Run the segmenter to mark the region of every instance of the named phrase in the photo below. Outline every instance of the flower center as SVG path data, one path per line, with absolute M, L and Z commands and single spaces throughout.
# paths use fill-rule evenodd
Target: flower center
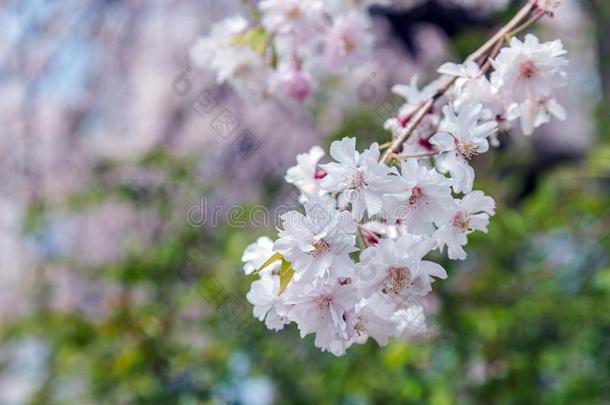
M 422 196 L 423 193 L 420 187 L 415 187 L 412 189 L 412 193 L 409 199 L 409 203 L 412 205 L 416 203 L 417 203 L 418 199 Z
M 469 226 L 469 221 L 466 217 L 466 216 L 462 211 L 458 211 L 454 216 L 453 221 L 453 226 L 462 230 L 467 230 Z
M 351 53 L 356 47 L 355 41 L 350 37 L 351 36 L 346 35 L 343 38 L 343 40 L 344 48 L 347 53 Z
M 238 76 L 246 76 L 252 71 L 252 67 L 250 64 L 246 63 L 241 63 L 236 67 L 235 71 L 235 75 Z
M 314 250 L 310 252 L 309 253 L 308 251 L 309 255 L 316 257 L 317 256 L 321 253 L 325 252 L 329 250 L 329 245 L 323 238 L 322 240 L 316 241 L 311 242 L 311 244 L 314 248 Z
M 350 285 L 352 282 L 351 278 L 340 278 L 337 280 L 340 285 Z
M 383 291 L 387 294 L 387 293 L 391 293 L 398 294 L 402 288 L 407 285 L 411 283 L 411 276 L 410 272 L 408 268 L 398 267 L 391 267 L 388 269 L 385 287 Z
M 300 7 L 295 6 L 286 11 L 286 16 L 287 18 L 293 20 L 299 17 L 301 12 L 299 8 Z
M 521 78 L 525 78 L 529 79 L 533 77 L 535 75 L 536 71 L 537 70 L 535 65 L 534 62 L 529 59 L 523 62 L 522 62 L 519 68 L 519 73 Z
M 316 298 L 315 297 L 315 301 L 321 311 L 322 310 L 328 309 L 332 301 L 332 297 L 327 295 L 321 295 Z
M 418 144 L 425 149 L 430 151 L 434 151 L 435 150 L 435 146 L 430 142 L 429 138 L 421 137 L 418 140 Z
M 354 174 L 351 179 L 351 181 L 348 187 L 350 189 L 355 189 L 365 184 L 364 181 L 364 174 L 361 170 L 357 170 Z
M 457 150 L 465 159 L 470 160 L 474 155 L 478 154 L 477 149 L 478 151 L 478 146 L 471 143 L 465 142 L 463 142 L 456 140 L 456 146 Z
M 360 320 L 358 320 L 354 326 L 354 332 L 359 336 L 365 335 L 366 329 L 363 322 Z

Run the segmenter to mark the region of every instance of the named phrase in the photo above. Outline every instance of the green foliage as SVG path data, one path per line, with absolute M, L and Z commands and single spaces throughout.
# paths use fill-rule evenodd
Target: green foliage
M 590 157 L 575 165 L 544 171 L 532 193 L 522 197 L 524 179 L 530 175 L 534 154 L 513 145 L 477 160 L 478 186 L 497 198 L 498 208 L 487 235 L 472 235 L 467 262 L 445 262 L 450 278 L 434 285 L 435 295 L 430 323 L 434 333 L 430 340 L 408 343 L 394 340 L 381 349 L 374 342 L 352 348 L 345 357 L 336 358 L 315 348 L 311 336 L 302 340 L 293 324 L 280 332 L 270 332 L 253 317 L 245 296 L 253 277 L 242 276 L 240 258 L 243 247 L 268 230 L 232 228 L 226 225 L 213 228 L 194 228 L 170 218 L 171 200 L 185 190 L 204 188 L 194 181 L 193 164 L 160 151 L 141 161 L 141 168 L 163 174 L 167 181 L 130 192 L 129 183 L 109 184 L 101 174 L 92 197 L 69 198 L 65 209 L 78 211 L 116 197 L 137 206 L 152 208 L 166 222 L 151 247 L 127 246 L 124 257 L 95 269 L 78 269 L 119 290 L 112 300 L 104 303 L 105 313 L 92 315 L 50 308 L 48 301 L 53 292 L 41 282 L 35 313 L 29 318 L 0 326 L 3 341 L 10 344 L 32 335 L 48 344 L 49 354 L 44 361 L 46 376 L 31 403 L 72 403 L 76 400 L 61 400 L 61 381 L 72 378 L 85 384 L 79 400 L 100 403 L 177 404 L 238 402 L 236 394 L 244 378 L 264 376 L 274 383 L 278 404 L 342 404 L 379 403 L 584 404 L 601 403 L 610 396 L 610 233 L 610 198 L 608 178 L 610 171 L 610 144 L 597 146 Z M 27 232 L 37 233 L 45 227 L 47 207 L 41 202 L 30 208 Z M 368 132 L 367 118 L 356 115 L 336 136 Z M 118 166 L 108 165 L 103 172 L 121 170 Z M 283 275 L 291 271 L 284 265 Z
M 388 137 L 388 132 L 383 130 L 383 122 L 379 114 L 368 109 L 363 109 L 351 113 L 347 116 L 343 124 L 333 133 L 329 137 L 329 143 L 335 140 L 339 140 L 345 137 L 355 137 L 359 146 L 363 148 L 373 142 L 377 142 L 381 144 L 386 142 Z
M 150 249 L 131 251 L 124 260 L 100 269 L 100 276 L 118 284 L 122 292 L 118 301 L 108 303 L 110 311 L 101 317 L 88 318 L 82 314 L 43 310 L 33 319 L 4 329 L 7 342 L 25 333 L 38 335 L 50 344 L 52 354 L 47 361 L 48 377 L 37 395 L 50 403 L 57 395 L 53 387 L 61 377 L 84 377 L 88 386 L 87 396 L 104 403 L 194 403 L 219 400 L 222 390 L 240 382 L 231 364 L 238 355 L 249 359 L 250 375 L 270 377 L 277 390 L 278 403 L 550 403 L 594 403 L 610 395 L 610 349 L 608 345 L 610 294 L 610 197 L 602 173 L 608 173 L 607 147 L 596 150 L 590 160 L 572 168 L 557 169 L 545 177 L 536 192 L 514 207 L 501 203 L 488 235 L 474 237 L 465 263 L 446 263 L 451 277 L 445 282 L 435 284 L 439 307 L 431 322 L 437 332 L 432 340 L 409 344 L 396 341 L 381 349 L 372 343 L 351 349 L 345 357 L 337 358 L 314 349 L 311 337 L 301 340 L 293 326 L 279 333 L 270 332 L 253 319 L 244 297 L 251 279 L 240 275 L 239 253 L 255 233 L 227 227 L 211 231 L 176 226 Z M 210 280 L 220 287 L 224 300 L 214 300 Z M 492 173 L 479 181 L 486 188 L 498 183 Z M 510 185 L 522 174 L 518 172 L 501 180 Z M 502 159 L 517 151 L 509 149 L 494 162 L 502 167 Z M 141 288 L 149 292 L 145 300 L 135 298 Z M 235 310 L 227 310 L 229 304 L 239 307 Z M 184 317 L 191 310 L 198 315 Z M 515 197 L 506 192 L 507 201 Z

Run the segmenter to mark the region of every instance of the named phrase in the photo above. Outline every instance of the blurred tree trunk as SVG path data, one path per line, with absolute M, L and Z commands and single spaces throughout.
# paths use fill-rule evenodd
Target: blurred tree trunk
M 606 0 L 587 0 L 591 9 L 591 15 L 595 23 L 595 34 L 597 45 L 597 53 L 599 60 L 599 71 L 602 84 L 603 101 L 602 110 L 602 124 L 606 137 L 610 136 L 609 124 L 610 110 L 610 1 Z

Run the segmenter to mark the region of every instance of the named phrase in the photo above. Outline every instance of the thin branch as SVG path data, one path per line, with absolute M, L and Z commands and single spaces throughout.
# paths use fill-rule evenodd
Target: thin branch
M 417 158 L 432 157 L 437 155 L 441 153 L 440 151 L 437 151 L 433 152 L 428 152 L 416 154 L 412 154 L 394 153 L 391 156 L 391 158 L 405 159 L 412 158 Z
M 396 153 L 404 142 L 408 139 L 412 132 L 426 115 L 436 100 L 442 96 L 454 83 L 457 77 L 453 76 L 429 99 L 418 109 L 400 135 L 393 141 L 391 145 L 381 158 L 381 162 L 386 162 L 391 158 L 392 154 Z M 526 25 L 522 23 L 531 13 L 536 7 L 534 3 L 528 1 L 526 5 L 505 25 L 492 37 L 466 59 L 466 61 L 475 61 L 487 54 L 497 46 L 498 42 L 502 42 L 506 35 L 513 32 L 517 28 Z
M 505 35 L 514 30 L 525 18 L 529 16 L 532 11 L 535 7 L 535 4 L 528 2 L 515 16 L 490 39 L 482 46 L 472 54 L 466 59 L 467 61 L 474 60 L 478 59 L 489 51 L 498 41 L 503 39 Z
M 392 142 L 390 141 L 388 142 L 387 142 L 379 146 L 379 149 L 382 150 L 386 149 L 391 146 Z
M 509 38 L 514 36 L 533 25 L 543 17 L 546 15 L 544 12 L 539 11 L 535 11 L 535 14 L 531 17 L 525 22 L 510 32 L 506 34 L 506 37 Z
M 496 45 L 489 54 L 486 58 L 480 69 L 480 75 L 484 75 L 491 66 L 491 63 L 500 50 L 506 38 L 505 36 L 504 38 L 498 41 Z

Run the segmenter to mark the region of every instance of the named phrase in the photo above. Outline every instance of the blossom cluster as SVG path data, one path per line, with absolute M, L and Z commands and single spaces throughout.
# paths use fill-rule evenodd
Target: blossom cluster
M 567 85 L 567 75 L 563 68 L 567 65 L 566 52 L 560 40 L 542 43 L 534 34 L 528 34 L 523 41 L 515 37 L 511 39 L 508 47 L 504 47 L 495 58 L 488 60 L 493 70 L 488 76 L 485 68 L 471 60 L 463 64 L 445 63 L 438 69 L 439 73 L 457 78 L 454 85 L 444 95 L 452 112 L 476 104 L 481 105 L 490 119 L 496 122 L 500 130 L 506 131 L 512 129 L 516 122 L 520 122 L 522 132 L 527 135 L 532 134 L 535 128 L 550 122 L 552 116 L 564 121 L 566 114 L 565 109 L 556 101 L 554 90 Z M 392 90 L 407 101 L 401 106 L 397 116 L 386 120 L 385 128 L 393 132 L 394 137 L 398 137 L 415 112 L 443 86 L 444 78 L 439 79 L 421 89 L 417 88 L 417 79 L 415 76 L 409 85 L 395 85 Z M 428 112 L 414 134 L 404 146 L 403 151 L 407 153 L 429 153 L 434 154 L 445 148 L 452 148 L 453 140 L 447 137 L 442 139 L 437 137 L 435 145 L 430 142 L 432 135 L 439 126 L 443 117 L 440 112 L 432 110 Z M 494 135 L 490 139 L 494 145 L 498 142 Z M 481 149 L 474 153 L 483 153 Z
M 264 98 L 275 97 L 302 102 L 308 99 L 319 87 L 320 82 L 329 75 L 346 73 L 361 65 L 370 55 L 376 41 L 371 32 L 372 20 L 367 8 L 373 4 L 399 7 L 406 10 L 427 0 L 263 0 L 252 5 L 250 20 L 238 14 L 225 19 L 213 25 L 208 34 L 199 38 L 191 49 L 191 60 L 196 66 L 212 70 L 219 84 L 229 82 L 241 93 L 251 98 Z M 507 6 L 508 0 L 445 0 L 446 3 L 480 10 L 496 10 Z M 530 0 L 540 13 L 550 13 L 557 7 L 559 0 Z
M 491 216 L 495 214 L 495 201 L 474 188 L 475 173 L 470 161 L 498 143 L 498 134 L 519 119 L 524 133 L 529 134 L 537 127 L 549 121 L 551 114 L 564 119 L 565 113 L 553 96 L 553 91 L 566 82 L 564 49 L 560 41 L 542 43 L 533 35 L 527 35 L 524 41 L 512 37 L 507 46 L 491 52 L 482 62 L 469 61 L 460 65 L 447 63 L 438 68 L 443 77 L 419 91 L 415 83 L 395 86 L 393 91 L 406 99 L 395 117 L 385 123 L 395 140 L 402 140 L 412 121 L 424 113 L 419 124 L 398 151 L 381 156 L 381 147 L 375 143 L 363 151 L 357 150 L 355 138 L 345 138 L 330 145 L 330 163 L 319 164 L 326 153 L 318 146 L 297 157 L 297 165 L 288 170 L 285 180 L 300 189 L 304 212 L 290 211 L 281 216 L 281 226 L 276 242 L 264 236 L 247 247 L 242 258 L 246 275 L 255 273 L 260 277 L 253 282 L 246 298 L 254 305 L 254 315 L 270 329 L 279 330 L 291 322 L 296 323 L 302 337 L 314 333 L 316 347 L 341 356 L 351 345 L 364 343 L 370 337 L 383 346 L 392 337 L 409 339 L 427 330 L 422 298 L 430 293 L 435 280 L 448 278 L 445 268 L 429 259 L 431 253 L 446 254 L 450 260 L 466 260 L 468 237 L 473 231 L 486 232 Z
M 334 73 L 344 73 L 359 65 L 368 57 L 374 41 L 370 29 L 371 23 L 367 8 L 372 1 L 350 0 L 263 0 L 256 4 L 252 22 L 238 15 L 226 19 L 215 24 L 207 35 L 198 39 L 191 51 L 191 59 L 195 65 L 213 70 L 219 83 L 229 82 L 242 93 L 257 97 L 272 96 L 299 101 L 305 101 L 318 86 L 319 80 L 326 75 Z

